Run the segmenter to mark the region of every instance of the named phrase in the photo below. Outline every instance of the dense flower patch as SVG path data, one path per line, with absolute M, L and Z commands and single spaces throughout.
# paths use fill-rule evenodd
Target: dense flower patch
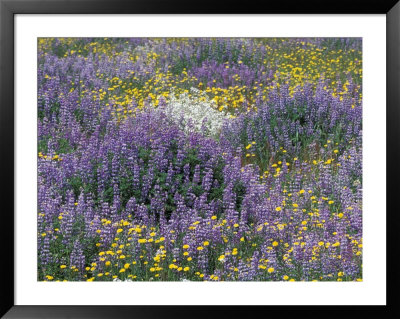
M 360 39 L 177 39 L 38 39 L 38 280 L 137 281 L 161 280 L 222 281 L 313 281 L 362 281 L 362 64 Z

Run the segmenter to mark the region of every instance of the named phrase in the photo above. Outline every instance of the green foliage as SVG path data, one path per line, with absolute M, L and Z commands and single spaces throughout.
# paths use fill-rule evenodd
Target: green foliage
M 68 140 L 64 138 L 60 138 L 59 140 L 58 138 L 58 148 L 57 146 L 56 153 L 59 154 L 63 154 L 70 153 L 75 149 L 70 145 Z
M 40 152 L 44 154 L 47 154 L 48 150 L 48 142 L 50 138 L 50 136 L 42 136 L 42 138 L 38 140 L 38 152 Z
M 76 198 L 80 195 L 81 189 L 84 185 L 83 186 L 82 178 L 78 175 L 76 175 L 71 178 L 70 178 L 68 182 Z
M 244 198 L 244 196 L 246 193 L 246 188 L 242 181 L 239 181 L 234 184 L 233 191 L 236 195 L 236 205 L 235 209 L 238 211 L 242 210 L 241 209 L 241 205 Z

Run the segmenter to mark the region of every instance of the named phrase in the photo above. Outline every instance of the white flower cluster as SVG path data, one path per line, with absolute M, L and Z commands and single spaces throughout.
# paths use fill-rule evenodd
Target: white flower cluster
M 218 136 L 225 120 L 230 118 L 223 112 L 218 111 L 215 102 L 209 99 L 205 92 L 203 92 L 195 88 L 191 88 L 190 93 L 185 93 L 176 98 L 174 92 L 171 92 L 171 98 L 163 110 L 168 117 L 176 123 L 183 126 L 183 130 L 187 132 L 194 130 L 210 136 Z
M 114 282 L 133 282 L 133 280 L 132 279 L 128 279 L 122 280 L 118 278 L 114 278 L 113 281 Z

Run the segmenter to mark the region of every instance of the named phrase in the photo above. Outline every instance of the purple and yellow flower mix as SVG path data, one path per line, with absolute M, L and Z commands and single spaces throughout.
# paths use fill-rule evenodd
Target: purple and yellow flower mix
M 361 40 L 356 38 L 296 39 L 184 38 L 94 39 L 41 38 L 38 45 L 38 281 L 362 281 L 362 63 Z

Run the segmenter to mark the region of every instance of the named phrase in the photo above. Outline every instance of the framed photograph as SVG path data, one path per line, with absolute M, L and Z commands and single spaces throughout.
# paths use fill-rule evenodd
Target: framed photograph
M 345 317 L 367 312 L 388 318 L 397 314 L 393 290 L 398 280 L 393 270 L 396 183 L 398 155 L 400 5 L 395 1 L 312 1 L 266 4 L 247 3 L 243 8 L 210 2 L 194 7 L 182 1 L 0 1 L 1 33 L 0 116 L 1 150 L 3 245 L 1 314 L 6 318 L 103 318 L 256 315 L 255 311 L 309 315 L 311 306 Z

